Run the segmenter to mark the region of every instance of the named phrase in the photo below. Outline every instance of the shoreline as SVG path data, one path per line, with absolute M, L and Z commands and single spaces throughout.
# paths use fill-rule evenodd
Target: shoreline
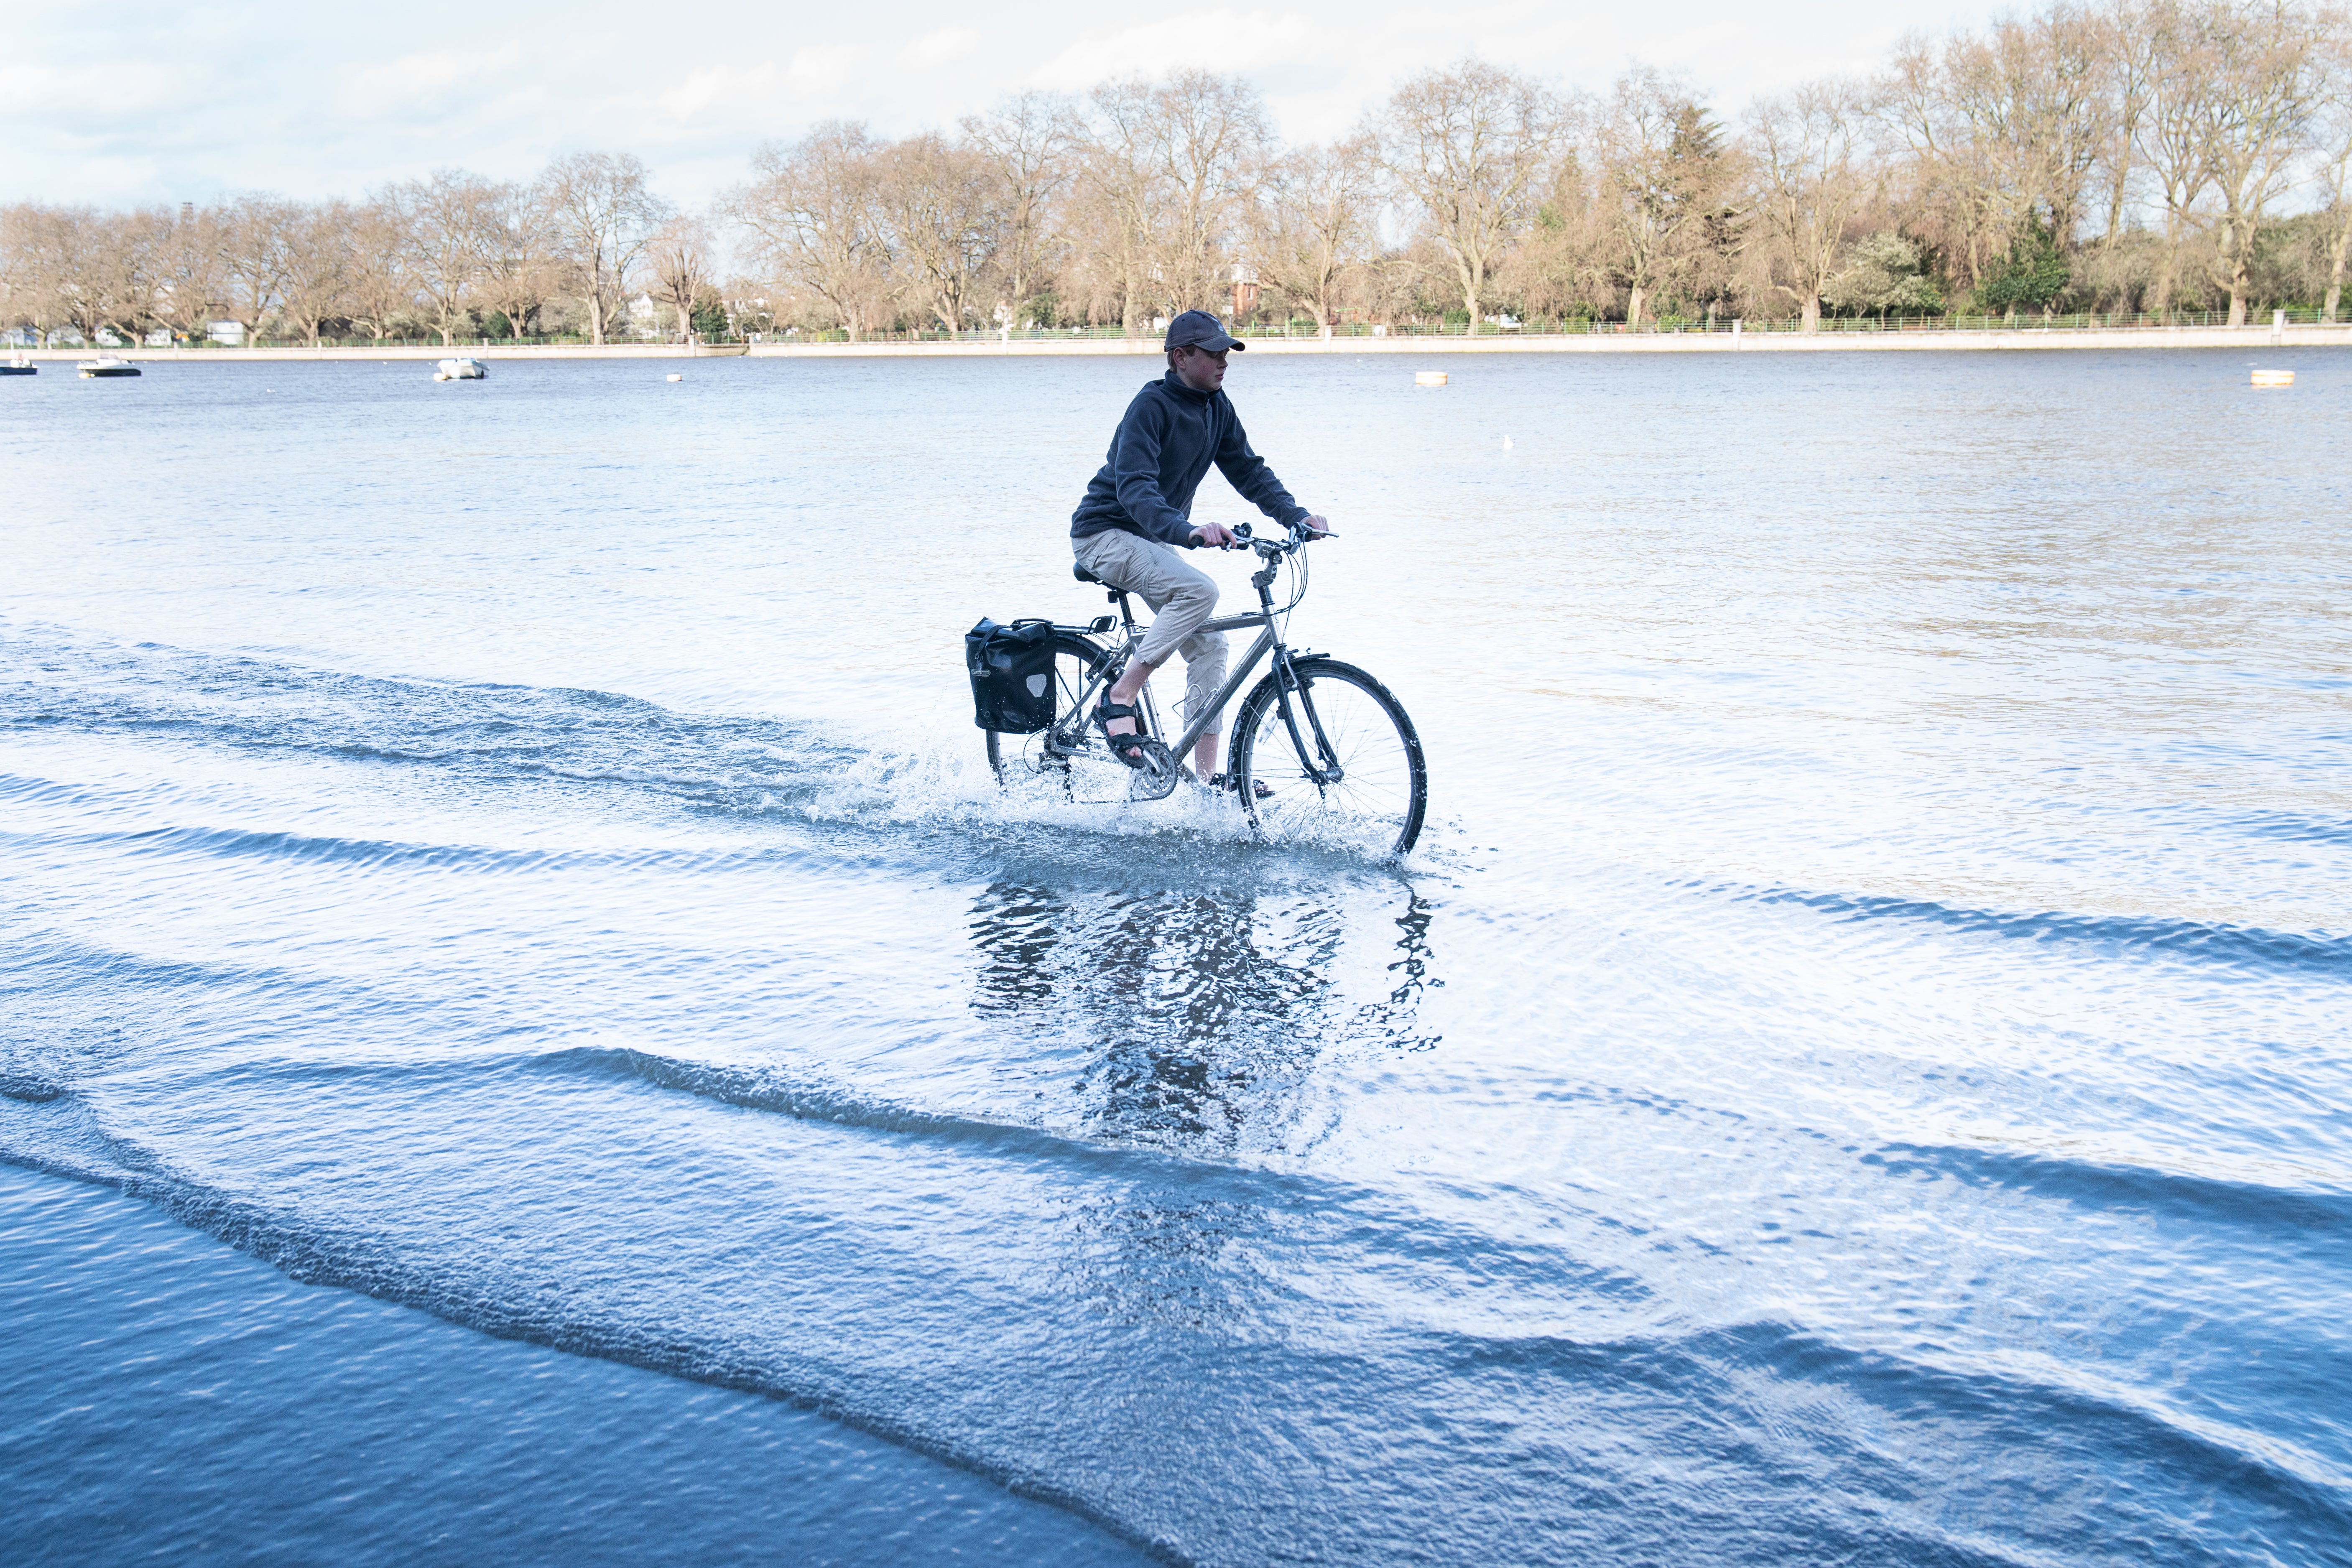
M 1470 337 L 1259 338 L 1248 341 L 1250 353 L 1323 354 L 1837 353 L 1981 352 L 2147 349 L 2352 347 L 2352 322 L 2329 325 L 2216 327 L 2050 328 L 1823 332 L 1661 332 Z M 436 361 L 451 356 L 487 360 L 953 357 L 983 356 L 1156 355 L 1161 352 L 1155 338 L 944 342 L 781 343 L 704 345 L 660 344 L 325 347 L 47 349 L 15 351 L 31 363 L 71 364 L 99 353 L 136 363 Z

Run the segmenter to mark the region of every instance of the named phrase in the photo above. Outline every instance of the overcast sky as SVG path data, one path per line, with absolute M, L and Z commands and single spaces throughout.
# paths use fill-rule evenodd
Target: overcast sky
M 1874 66 L 1904 31 L 1976 25 L 1996 6 L 1948 0 L 1836 0 L 1765 7 L 1733 0 L 1581 8 L 1507 0 L 1402 6 L 1385 0 L 1318 0 L 1189 10 L 1043 0 L 1000 11 L 929 0 L 805 7 L 723 0 L 407 1 L 365 5 L 135 0 L 0 0 L 0 198 L 118 204 L 209 199 L 237 190 L 347 196 L 442 165 L 520 180 L 571 149 L 631 151 L 646 160 L 664 195 L 694 205 L 742 178 L 752 148 L 831 117 L 864 119 L 887 134 L 945 125 L 1024 86 L 1078 90 L 1106 78 L 1194 65 L 1248 75 L 1262 89 L 1286 138 L 1307 141 L 1343 132 L 1405 75 L 1473 52 L 1563 85 L 1601 89 L 1633 58 L 1684 71 L 1727 119 L 1749 99 L 1815 75 Z

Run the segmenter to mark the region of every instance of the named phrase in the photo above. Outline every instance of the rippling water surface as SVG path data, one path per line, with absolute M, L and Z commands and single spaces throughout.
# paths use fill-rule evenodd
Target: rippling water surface
M 2352 1562 L 2352 1007 L 2350 359 L 2288 352 L 2294 389 L 2252 394 L 2242 354 L 1468 358 L 1433 393 L 1395 357 L 1237 361 L 1231 386 L 1261 450 L 1344 537 L 1321 547 L 1293 637 L 1372 668 L 1416 716 L 1432 760 L 1432 826 L 1407 863 L 1255 845 L 1222 805 L 1079 808 L 996 793 L 962 692 L 958 634 L 982 614 L 1085 619 L 1101 602 L 1067 578 L 1065 519 L 1149 360 L 774 363 L 497 364 L 486 384 L 435 385 L 415 365 L 158 365 L 139 382 L 0 384 L 0 1092 L 6 1547 L 15 1559 L 707 1561 L 2081 1563 Z M 1199 515 L 1241 515 L 1213 479 Z

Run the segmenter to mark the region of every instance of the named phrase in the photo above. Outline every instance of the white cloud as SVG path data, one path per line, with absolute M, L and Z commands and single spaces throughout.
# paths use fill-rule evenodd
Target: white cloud
M 487 90 L 499 97 L 526 61 L 522 42 L 511 38 L 488 52 L 448 50 L 413 54 L 357 72 L 341 94 L 347 112 L 361 119 L 381 116 L 405 118 L 421 114 L 467 116 L 471 100 Z
M 1107 79 L 1159 75 L 1174 68 L 1198 68 L 1224 72 L 1249 72 L 1300 55 L 1312 47 L 1318 32 L 1307 17 L 1297 13 L 1240 12 L 1222 9 L 1167 17 L 1123 28 L 1108 36 L 1076 39 L 1031 72 L 1028 79 L 1038 87 L 1077 91 Z
M 916 39 L 906 47 L 904 56 L 908 62 L 919 68 L 928 68 L 950 65 L 969 58 L 979 52 L 984 41 L 982 33 L 968 27 L 952 27 L 929 33 Z
M 1565 85 L 1601 90 L 1632 57 L 1685 70 L 1728 121 L 1748 99 L 1848 63 L 1874 64 L 1902 30 L 1981 19 L 1994 0 L 1813 0 L 1800 23 L 1742 0 L 1687 0 L 1668 31 L 1645 13 L 1559 7 L 1552 0 L 1465 0 L 1440 15 L 1399 0 L 1245 0 L 1182 12 L 1100 0 L 1025 0 L 1017 16 L 975 26 L 970 7 L 946 0 L 890 0 L 865 8 L 776 7 L 771 0 L 682 0 L 652 14 L 635 0 L 406 0 L 394 30 L 379 12 L 283 0 L 232 0 L 191 10 L 175 0 L 113 0 L 109 5 L 17 5 L 0 84 L 0 197 L 118 203 L 203 198 L 225 190 L 269 189 L 298 196 L 348 195 L 446 165 L 519 179 L 574 147 L 638 153 L 671 199 L 697 204 L 738 177 L 762 140 L 796 137 L 824 118 L 866 119 L 883 135 L 947 126 L 1022 85 L 1080 91 L 1102 79 L 1192 66 L 1250 76 L 1286 137 L 1318 140 L 1345 132 L 1409 74 L 1474 53 Z M 431 48 L 386 49 L 386 37 L 435 40 Z
M 165 111 L 197 100 L 202 96 L 190 76 L 152 60 L 83 64 L 14 63 L 0 67 L 0 111 L 10 121 L 111 119 Z

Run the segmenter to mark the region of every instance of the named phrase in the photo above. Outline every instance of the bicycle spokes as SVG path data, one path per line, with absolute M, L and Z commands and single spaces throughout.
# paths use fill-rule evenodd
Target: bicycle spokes
M 1366 673 L 1333 660 L 1302 661 L 1294 689 L 1272 680 L 1244 709 L 1245 729 L 1237 732 L 1237 768 L 1245 775 L 1244 803 L 1263 832 L 1271 837 L 1310 838 L 1392 853 L 1409 848 L 1418 835 L 1425 804 L 1425 778 L 1417 736 L 1392 697 Z M 1261 800 L 1255 793 L 1260 784 L 1272 792 Z

